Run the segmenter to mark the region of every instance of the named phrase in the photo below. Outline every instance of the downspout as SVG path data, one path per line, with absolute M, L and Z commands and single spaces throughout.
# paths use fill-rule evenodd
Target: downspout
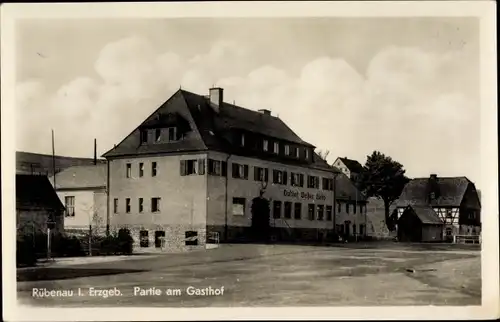
M 231 156 L 231 154 L 229 154 L 226 159 L 226 165 L 225 184 L 225 215 L 224 234 L 224 242 L 227 242 L 228 236 L 228 186 L 229 168 L 229 164 L 228 162 Z
M 333 198 L 333 231 L 332 238 L 334 238 L 336 234 L 336 211 L 337 207 L 336 202 L 336 180 L 338 173 L 334 173 L 333 184 L 333 192 L 332 190 Z
M 107 165 L 107 172 L 106 195 L 107 201 L 106 212 L 106 236 L 109 236 L 110 232 L 110 161 L 108 158 L 106 163 Z

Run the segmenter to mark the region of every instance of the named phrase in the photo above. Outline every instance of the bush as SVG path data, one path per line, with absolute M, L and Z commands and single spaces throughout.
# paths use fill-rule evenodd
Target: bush
M 127 255 L 132 254 L 133 250 L 133 239 L 128 229 L 120 229 L 118 233 L 107 236 L 100 241 L 99 250 L 99 255 L 116 255 L 120 254 L 123 255 Z
M 17 267 L 28 266 L 35 266 L 38 258 L 32 238 L 28 238 L 32 236 L 24 235 L 17 239 L 16 248 L 16 261 Z
M 82 245 L 80 239 L 74 236 L 69 237 L 61 234 L 57 234 L 52 237 L 51 242 L 52 243 L 51 252 L 53 257 L 76 257 L 85 256 Z

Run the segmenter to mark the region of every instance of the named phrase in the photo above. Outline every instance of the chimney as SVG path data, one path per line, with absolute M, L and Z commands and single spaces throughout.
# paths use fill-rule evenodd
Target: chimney
M 265 115 L 271 115 L 271 111 L 266 109 L 260 109 L 257 111 Z
M 430 179 L 432 180 L 436 180 L 437 178 L 437 174 L 430 174 Z
M 94 139 L 94 165 L 97 165 L 97 148 L 96 139 Z
M 429 191 L 429 201 L 431 202 L 439 197 L 440 193 L 439 188 L 437 181 L 437 174 L 431 174 L 429 178 L 429 183 L 428 187 Z
M 214 87 L 209 89 L 209 95 L 210 105 L 214 110 L 217 114 L 218 113 L 221 106 L 222 106 L 223 100 L 223 89 Z

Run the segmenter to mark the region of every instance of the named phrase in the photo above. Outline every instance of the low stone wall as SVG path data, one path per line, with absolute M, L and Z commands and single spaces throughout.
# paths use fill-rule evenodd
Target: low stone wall
M 206 226 L 176 225 L 148 225 L 138 225 L 136 226 L 129 226 L 113 227 L 112 230 L 118 230 L 121 228 L 125 228 L 129 229 L 134 240 L 133 249 L 133 253 L 152 253 L 175 252 L 185 252 L 200 249 L 204 249 L 206 244 Z M 197 234 L 196 238 L 194 237 L 186 239 L 186 232 L 196 232 Z M 160 231 L 164 232 L 164 236 L 157 239 L 155 233 Z M 192 245 L 186 244 L 186 240 L 195 241 L 197 240 L 197 245 Z M 147 237 L 142 237 L 142 245 L 141 242 L 141 231 L 147 231 L 148 233 Z

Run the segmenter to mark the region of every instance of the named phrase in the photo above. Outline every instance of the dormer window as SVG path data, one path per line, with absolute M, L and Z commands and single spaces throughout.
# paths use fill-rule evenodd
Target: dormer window
M 267 140 L 263 140 L 263 151 L 266 151 L 267 153 L 268 149 L 269 141 Z
M 306 148 L 305 151 L 305 158 L 308 159 L 309 159 L 309 149 Z
M 295 156 L 296 158 L 300 158 L 300 149 L 299 148 L 295 148 Z
M 278 142 L 274 142 L 274 148 L 273 152 L 276 154 L 279 154 L 279 144 Z
M 240 143 L 242 147 L 245 146 L 245 135 L 243 134 L 241 134 L 241 142 Z
M 168 130 L 168 140 L 171 141 L 177 141 L 177 128 L 175 127 L 169 127 Z
M 290 155 L 290 146 L 289 145 L 285 145 L 285 155 L 288 155 L 286 156 Z
M 161 140 L 161 129 L 156 129 L 155 132 L 155 141 L 158 142 Z
M 141 130 L 140 132 L 140 136 L 141 144 L 146 144 L 148 141 L 148 131 L 146 130 Z

